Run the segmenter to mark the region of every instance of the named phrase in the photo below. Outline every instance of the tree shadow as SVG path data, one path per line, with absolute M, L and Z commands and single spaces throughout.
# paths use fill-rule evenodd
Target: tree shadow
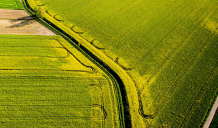
M 17 24 L 15 24 L 4 28 L 16 28 L 21 27 L 32 24 L 36 22 L 35 20 L 26 20 L 22 22 L 21 22 Z
M 27 17 L 23 17 L 16 19 L 10 20 L 11 23 L 14 23 L 20 20 L 30 20 L 34 19 L 30 16 L 25 16 Z

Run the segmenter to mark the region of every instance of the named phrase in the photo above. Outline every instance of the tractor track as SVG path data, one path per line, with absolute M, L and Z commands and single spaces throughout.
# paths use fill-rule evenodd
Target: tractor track
M 95 64 L 103 71 L 108 75 L 112 82 L 115 88 L 115 91 L 117 94 L 118 109 L 122 112 L 119 115 L 120 121 L 120 125 L 121 127 L 125 127 L 127 128 L 132 127 L 131 115 L 130 115 L 128 99 L 127 98 L 126 90 L 122 79 L 119 76 L 114 70 L 110 68 L 110 66 L 105 63 L 99 58 L 97 57 L 85 47 L 82 45 L 80 45 L 80 42 L 73 38 L 68 34 L 60 28 L 55 25 L 48 20 L 44 18 L 39 19 L 32 13 L 34 12 L 31 8 L 27 1 L 28 0 L 23 0 L 24 7 L 26 11 L 34 17 L 34 19 L 52 31 L 56 34 L 61 36 L 79 51 L 83 54 L 90 60 Z

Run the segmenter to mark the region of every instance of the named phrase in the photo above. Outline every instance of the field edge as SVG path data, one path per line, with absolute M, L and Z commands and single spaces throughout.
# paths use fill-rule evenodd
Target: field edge
M 72 31 L 68 30 L 68 28 L 60 23 L 61 22 L 47 14 L 44 10 L 40 9 L 43 14 L 43 18 L 42 19 L 38 18 L 37 20 L 51 30 L 55 31 L 56 35 L 58 33 L 65 37 L 66 40 L 66 35 L 69 35 L 71 40 L 75 41 L 77 43 L 77 47 L 83 51 L 90 56 L 91 53 L 92 60 L 94 57 L 95 64 L 99 63 L 102 65 L 101 70 L 103 68 L 110 72 L 111 75 L 112 73 L 112 77 L 115 77 L 119 84 L 122 84 L 126 91 L 120 91 L 123 93 L 127 94 L 125 98 L 122 95 L 122 100 L 126 100 L 124 101 L 125 106 L 121 106 L 125 111 L 124 113 L 128 115 L 122 115 L 125 119 L 125 123 L 123 127 L 129 127 L 130 124 L 132 128 L 133 127 L 140 127 L 144 126 L 143 119 L 139 113 L 139 102 L 137 92 L 135 87 L 134 82 L 130 77 L 125 70 L 124 70 L 117 64 L 108 57 L 106 55 L 102 54 L 100 50 L 96 48 L 76 33 Z M 37 12 L 33 11 L 37 8 L 37 5 L 31 0 L 24 0 L 23 3 L 25 7 L 26 11 L 32 15 L 32 16 L 37 17 Z M 71 44 L 74 45 L 76 44 Z M 128 113 L 129 110 L 129 115 Z

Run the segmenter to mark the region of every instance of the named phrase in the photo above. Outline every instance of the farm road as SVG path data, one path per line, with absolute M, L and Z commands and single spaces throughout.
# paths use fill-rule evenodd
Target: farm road
M 213 107 L 210 113 L 204 126 L 204 128 L 209 128 L 210 124 L 212 121 L 216 111 L 218 107 L 218 96 L 217 98 L 214 105 L 213 106 Z
M 14 10 L 4 9 L 0 9 L 0 34 L 9 34 L 26 35 L 55 35 L 55 33 L 54 33 L 36 21 L 32 19 L 32 17 L 27 13 L 23 10 Z

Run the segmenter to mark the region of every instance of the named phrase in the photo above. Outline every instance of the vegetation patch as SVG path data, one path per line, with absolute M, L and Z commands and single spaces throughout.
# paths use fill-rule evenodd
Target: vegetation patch
M 1 0 L 0 3 L 0 9 L 10 9 L 23 10 L 24 9 L 23 5 L 20 0 Z
M 120 111 L 118 107 L 120 103 L 117 100 L 116 90 L 112 82 L 104 74 L 101 70 L 73 46 L 59 36 L 30 36 L 8 35 L 0 35 L 0 92 L 1 96 L 0 107 L 0 127 L 22 127 L 27 125 L 30 127 L 105 127 L 120 127 Z
M 218 127 L 218 110 L 217 110 L 215 115 L 214 116 L 214 117 L 211 123 L 209 128 L 214 128 Z
M 98 0 L 88 1 L 87 0 L 71 2 L 63 2 L 60 0 L 38 0 L 45 5 L 41 6 L 45 10 L 52 10 L 58 14 L 63 20 L 59 23 L 63 24 L 71 29 L 72 25 L 77 26 L 76 30 L 77 34 L 91 43 L 119 65 L 124 68 L 135 83 L 140 105 L 136 107 L 140 110 L 134 114 L 140 114 L 144 120 L 144 124 L 149 127 L 198 127 L 202 125 L 214 95 L 217 91 L 218 84 L 217 83 L 218 70 L 217 45 L 217 22 L 218 4 L 216 0 L 182 0 L 178 1 L 172 0 L 137 1 L 138 0 L 114 1 L 102 1 Z M 99 41 L 95 44 L 93 40 Z M 130 97 L 133 94 L 126 94 Z

